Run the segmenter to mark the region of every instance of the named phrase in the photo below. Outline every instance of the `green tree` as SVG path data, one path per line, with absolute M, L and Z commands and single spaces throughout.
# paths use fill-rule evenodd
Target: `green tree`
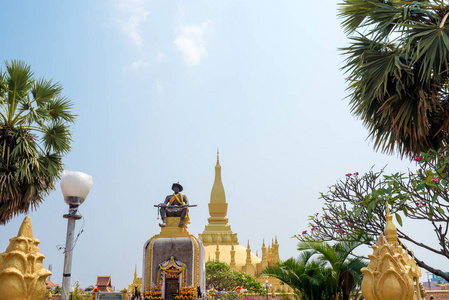
M 326 262 L 321 260 L 315 260 L 311 259 L 315 253 L 312 251 L 302 251 L 297 259 L 293 258 L 279 262 L 272 266 L 269 266 L 262 270 L 261 274 L 270 276 L 278 279 L 291 287 L 294 291 L 298 299 L 307 300 L 317 300 L 328 299 L 337 292 L 337 282 L 332 273 L 332 269 L 326 266 Z
M 412 157 L 431 149 L 439 149 L 447 144 L 449 135 L 449 74 L 448 70 L 449 60 L 449 28 L 448 24 L 449 6 L 442 0 L 393 1 L 389 0 L 344 0 L 340 3 L 339 16 L 342 20 L 342 26 L 349 38 L 349 45 L 342 49 L 347 61 L 343 68 L 346 72 L 351 110 L 354 115 L 362 120 L 374 143 L 374 149 L 389 153 L 397 152 L 402 156 Z
M 366 243 L 367 239 L 365 235 L 359 235 L 347 236 L 344 238 L 331 245 L 319 239 L 311 239 L 300 241 L 298 248 L 299 251 L 307 250 L 311 250 L 313 254 L 317 254 L 319 259 L 331 267 L 332 271 L 332 275 L 335 279 L 337 283 L 337 293 L 341 293 L 344 300 L 347 300 L 356 286 L 360 286 L 363 275 L 360 270 L 367 265 L 362 259 L 355 257 L 351 257 L 351 255 L 356 248 Z
M 297 236 L 301 240 L 307 240 L 312 237 L 327 241 L 338 241 L 346 234 L 356 232 L 363 232 L 376 237 L 385 230 L 386 203 L 390 206 L 391 214 L 395 216 L 399 241 L 402 243 L 407 242 L 409 246 L 418 247 L 430 253 L 439 255 L 449 260 L 449 188 L 449 156 L 445 150 L 430 150 L 415 159 L 419 165 L 418 169 L 405 174 L 399 173 L 388 175 L 382 170 L 376 172 L 372 170 L 364 174 L 348 174 L 345 178 L 341 179 L 326 192 L 320 196 L 325 202 L 322 213 L 317 213 L 310 217 L 309 231 Z M 404 217 L 422 225 L 422 221 L 434 228 L 433 232 L 423 236 L 414 234 L 414 228 L 402 226 Z M 437 267 L 425 262 L 425 258 L 414 255 L 416 262 L 420 267 L 449 281 L 449 276 Z M 431 238 L 435 239 L 433 243 L 428 242 Z
M 229 291 L 233 291 L 237 286 L 241 286 L 242 288 L 254 293 L 259 294 L 263 294 L 264 290 L 260 283 L 251 276 L 242 272 L 230 270 L 229 266 L 222 262 L 210 261 L 206 263 L 206 286 L 209 288 L 214 288 L 220 291 L 224 290 Z
M 71 135 L 69 129 L 69 124 L 74 122 L 74 116 L 71 111 L 72 105 L 69 100 L 61 96 L 62 86 L 44 78 L 35 79 L 29 65 L 21 61 L 14 60 L 9 63 L 5 61 L 6 71 L 0 71 L 0 209 L 0 224 L 4 224 L 16 215 L 37 208 L 44 198 L 54 187 L 54 183 L 60 176 L 63 169 L 62 156 L 70 150 Z

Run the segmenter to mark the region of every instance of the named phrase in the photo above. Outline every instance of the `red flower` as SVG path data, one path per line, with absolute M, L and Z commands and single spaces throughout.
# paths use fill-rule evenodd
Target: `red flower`
M 357 172 L 355 172 L 354 175 L 359 175 L 359 173 Z
M 305 230 L 301 233 L 304 235 L 307 234 L 307 230 Z
M 348 177 L 352 175 L 351 173 L 347 173 L 346 176 Z
M 417 157 L 413 160 L 416 161 L 420 161 L 424 158 L 420 156 L 418 157 Z

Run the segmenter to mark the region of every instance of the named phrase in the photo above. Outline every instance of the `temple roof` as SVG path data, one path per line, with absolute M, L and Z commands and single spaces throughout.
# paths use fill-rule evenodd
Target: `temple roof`
M 97 276 L 97 280 L 96 285 L 98 287 L 103 286 L 107 286 L 111 287 L 111 276 Z

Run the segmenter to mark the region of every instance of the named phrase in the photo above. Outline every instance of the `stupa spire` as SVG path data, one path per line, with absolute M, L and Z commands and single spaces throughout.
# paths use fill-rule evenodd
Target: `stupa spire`
M 225 193 L 221 177 L 221 167 L 219 161 L 219 151 L 217 148 L 217 162 L 215 168 L 215 178 L 211 192 L 210 203 L 226 203 L 226 200 Z M 209 206 L 209 210 L 211 214 L 211 216 L 213 212 Z M 225 213 L 224 211 L 224 216 L 226 216 L 227 211 L 227 207 Z
M 208 223 L 200 237 L 205 245 L 210 245 L 217 241 L 222 245 L 230 245 L 231 242 L 238 243 L 237 236 L 233 234 L 231 229 L 228 224 L 227 211 L 228 205 L 226 201 L 225 191 L 223 185 L 221 175 L 221 168 L 219 160 L 219 149 L 217 149 L 217 160 L 215 168 L 215 177 L 211 192 L 210 203 L 208 204 L 210 217 L 208 219 Z

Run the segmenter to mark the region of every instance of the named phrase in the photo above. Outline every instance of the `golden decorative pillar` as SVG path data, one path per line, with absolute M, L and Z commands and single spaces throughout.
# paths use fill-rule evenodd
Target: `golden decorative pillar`
M 275 236 L 275 241 L 272 247 L 273 255 L 273 262 L 277 262 L 280 261 L 279 252 L 279 246 L 277 238 L 277 236 Z
M 411 259 L 406 250 L 404 251 L 398 240 L 397 229 L 394 224 L 387 204 L 386 226 L 384 231 L 385 235 L 381 234 L 376 245 L 372 246 L 373 250 L 373 254 L 369 256 L 370 262 L 367 267 L 360 269 L 364 275 L 362 283 L 362 291 L 363 297 L 367 300 L 408 300 L 415 299 L 415 294 L 414 283 L 418 290 L 416 295 L 418 300 L 425 296 L 422 286 L 419 282 L 419 278 L 422 274 L 413 257 Z
M 263 239 L 262 252 L 261 271 L 262 270 L 266 267 L 268 266 L 268 257 L 267 248 L 266 248 L 264 240 Z
M 230 264 L 230 269 L 232 270 L 236 270 L 235 253 L 234 245 L 233 242 L 231 246 L 230 257 L 231 255 Z
M 39 252 L 38 245 L 40 243 L 38 239 L 33 238 L 32 228 L 30 219 L 27 215 L 23 221 L 16 237 L 10 238 L 10 243 L 5 252 L 0 253 L 0 291 L 1 299 L 16 300 L 40 300 L 44 298 L 46 291 L 45 279 L 53 273 L 43 268 L 43 260 L 45 256 Z
M 220 253 L 219 246 L 218 242 L 217 242 L 215 254 L 215 261 L 219 262 Z
M 248 239 L 247 249 L 246 250 L 247 254 L 246 261 L 246 265 L 244 266 L 245 270 L 245 273 L 251 275 L 251 276 L 255 276 L 255 272 L 254 267 L 252 263 L 251 252 L 249 241 Z

